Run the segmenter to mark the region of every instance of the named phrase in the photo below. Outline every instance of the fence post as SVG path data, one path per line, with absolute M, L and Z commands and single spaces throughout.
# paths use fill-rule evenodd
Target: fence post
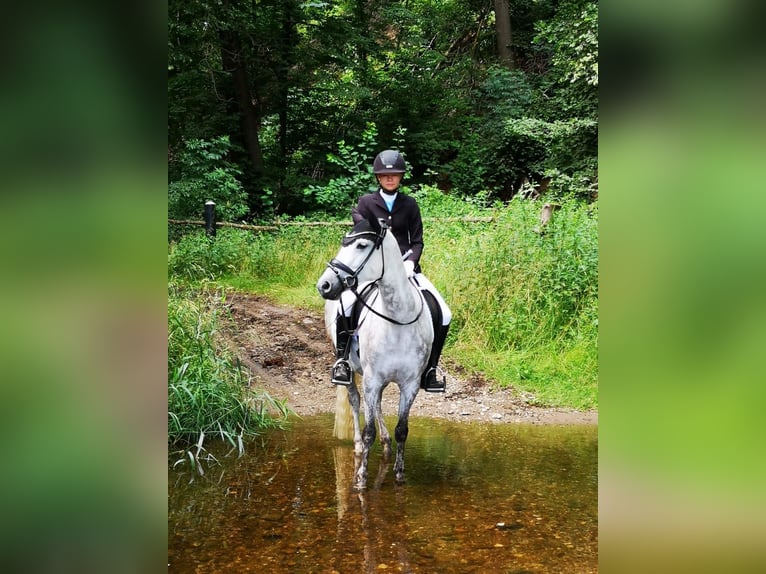
M 215 202 L 209 199 L 205 204 L 205 210 L 204 214 L 206 234 L 214 238 L 216 234 L 216 225 Z

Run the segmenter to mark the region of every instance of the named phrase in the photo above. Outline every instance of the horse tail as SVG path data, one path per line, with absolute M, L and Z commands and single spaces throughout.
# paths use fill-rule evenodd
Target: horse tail
M 352 412 L 349 400 L 347 387 L 340 385 L 336 385 L 336 398 L 335 417 L 333 434 L 337 438 L 343 440 L 350 440 L 354 438 L 354 433 Z M 354 371 L 353 375 L 355 384 L 356 373 Z

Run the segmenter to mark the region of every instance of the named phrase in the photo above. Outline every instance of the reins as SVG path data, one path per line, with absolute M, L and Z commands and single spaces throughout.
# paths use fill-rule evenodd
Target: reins
M 374 247 L 369 252 L 360 265 L 354 270 L 349 267 L 344 263 L 334 258 L 327 265 L 338 277 L 339 281 L 356 296 L 357 300 L 361 302 L 364 307 L 377 316 L 393 324 L 401 326 L 411 325 L 417 321 L 423 312 L 424 306 L 424 299 L 423 295 L 419 293 L 420 297 L 420 308 L 416 316 L 411 321 L 405 322 L 401 322 L 391 317 L 389 317 L 377 311 L 365 301 L 366 298 L 372 290 L 379 288 L 377 284 L 383 277 L 385 273 L 385 259 L 382 249 L 381 251 L 382 271 L 379 277 L 365 285 L 361 292 L 357 292 L 358 280 L 358 276 L 373 254 L 377 249 L 381 248 L 383 240 L 387 231 L 387 227 L 382 225 L 380 233 L 376 234 L 369 232 L 362 233 L 358 236 L 374 235 L 375 239 Z M 346 278 L 342 277 L 339 271 L 346 273 Z

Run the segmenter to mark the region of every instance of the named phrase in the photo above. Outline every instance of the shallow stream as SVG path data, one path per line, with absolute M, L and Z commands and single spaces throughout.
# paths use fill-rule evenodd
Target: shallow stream
M 352 489 L 354 462 L 353 444 L 332 438 L 333 415 L 323 415 L 296 421 L 289 431 L 274 431 L 261 441 L 247 446 L 244 456 L 226 455 L 226 448 L 212 451 L 221 464 L 206 464 L 203 477 L 185 465 L 169 466 L 169 572 L 233 572 L 358 574 L 376 572 L 435 573 L 597 573 L 597 427 L 459 423 L 412 417 L 405 458 L 406 484 L 394 484 L 392 464 L 383 464 L 379 442 L 370 454 L 368 490 L 360 493 Z M 396 419 L 386 419 L 391 430 Z

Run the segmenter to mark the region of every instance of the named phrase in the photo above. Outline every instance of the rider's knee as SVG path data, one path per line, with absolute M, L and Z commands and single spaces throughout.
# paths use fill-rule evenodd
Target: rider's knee
M 355 303 L 356 303 L 356 297 L 353 293 L 346 291 L 341 296 L 341 304 L 338 309 L 339 314 L 342 314 L 349 318 L 352 315 Z

